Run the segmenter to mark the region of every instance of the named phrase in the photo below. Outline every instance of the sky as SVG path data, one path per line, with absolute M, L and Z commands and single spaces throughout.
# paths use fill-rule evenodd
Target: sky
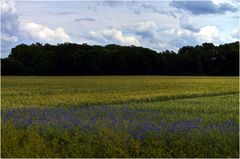
M 216 45 L 239 41 L 239 0 L 231 0 L 187 1 L 130 1 L 75 1 L 47 1 L 27 0 L 23 1 L 17 0 L 0 0 L 1 14 L 1 57 L 7 57 L 10 53 L 12 48 L 21 43 L 30 44 L 37 42 L 55 44 L 67 42 L 77 43 L 81 44 L 86 42 L 90 45 L 105 45 L 109 44 L 130 45 L 140 46 L 149 48 L 159 52 L 167 49 L 176 51 L 183 46 L 192 46 L 199 45 L 205 42 L 210 42 Z

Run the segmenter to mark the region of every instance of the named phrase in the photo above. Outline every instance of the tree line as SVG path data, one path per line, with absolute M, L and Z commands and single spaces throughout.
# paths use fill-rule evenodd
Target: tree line
M 113 44 L 104 46 L 83 44 L 67 43 L 54 45 L 37 43 L 29 45 L 21 44 L 12 49 L 10 55 L 6 58 L 1 59 L 1 74 L 4 75 L 239 75 L 239 42 L 232 43 L 216 46 L 211 43 L 203 43 L 202 45 L 192 46 L 184 46 L 177 52 L 167 50 L 159 53 L 147 48 L 132 46 L 121 46 Z

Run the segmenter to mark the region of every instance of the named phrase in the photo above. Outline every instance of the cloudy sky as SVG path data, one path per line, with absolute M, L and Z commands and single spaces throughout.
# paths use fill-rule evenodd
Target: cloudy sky
M 149 2 L 139 1 L 73 1 L 70 2 L 64 1 L 23 1 L 1 0 L 1 53 L 2 57 L 6 57 L 10 52 L 11 48 L 21 43 L 31 44 L 36 42 L 56 44 L 65 42 L 86 43 L 93 45 L 104 45 L 112 43 L 123 45 L 133 45 L 147 47 L 159 52 L 167 49 L 176 51 L 181 47 L 187 45 L 196 45 L 205 42 L 212 42 L 217 45 L 224 43 L 233 42 L 239 40 L 239 0 L 223 0 L 201 1 L 153 1 Z

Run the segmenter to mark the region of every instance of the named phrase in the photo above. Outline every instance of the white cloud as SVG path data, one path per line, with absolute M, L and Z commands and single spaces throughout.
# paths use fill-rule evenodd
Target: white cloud
M 114 29 L 106 30 L 107 29 L 103 30 L 102 35 L 106 37 L 112 38 L 120 42 L 121 44 L 126 45 L 139 45 L 139 41 L 133 36 L 124 36 L 122 32 L 122 31 Z
M 18 41 L 18 37 L 4 34 L 1 34 L 1 40 L 8 42 L 17 42 Z
M 166 47 L 171 48 L 179 48 L 186 45 L 198 45 L 206 42 L 213 43 L 216 45 L 222 44 L 239 40 L 239 38 L 233 36 L 234 35 L 238 35 L 238 34 L 235 29 L 234 31 L 233 29 L 232 36 L 226 33 L 221 32 L 217 26 L 211 25 L 207 25 L 200 28 L 201 29 L 197 32 L 194 32 L 186 29 L 180 28 L 176 28 L 167 30 L 163 32 L 162 33 L 162 37 L 165 39 L 163 40 L 168 46 Z
M 19 19 L 19 14 L 14 1 L 10 0 L 1 0 L 0 2 L 1 16 L 1 53 L 2 57 L 3 57 L 7 56 L 10 52 L 11 48 L 15 47 L 18 43 L 25 43 L 32 42 L 30 43 L 39 42 L 47 42 L 51 43 L 62 42 L 70 42 L 71 40 L 70 36 L 64 31 L 64 29 L 60 27 L 53 30 L 45 26 L 33 22 L 29 23 L 21 23 Z
M 157 43 L 154 41 L 156 40 L 158 35 L 157 32 L 157 25 L 155 21 L 146 21 L 142 22 L 139 22 L 135 24 L 131 30 L 134 32 L 136 32 L 136 34 L 141 36 L 142 40 L 143 39 L 147 38 L 149 40 L 153 43 Z
M 180 16 L 178 20 L 179 22 L 180 27 L 187 30 L 194 32 L 198 32 L 199 30 L 199 29 L 196 25 L 196 24 L 191 21 L 187 14 L 184 14 Z
M 45 41 L 55 41 L 66 42 L 70 42 L 71 40 L 70 36 L 69 35 L 65 33 L 64 29 L 60 27 L 55 29 L 55 30 L 50 29 L 47 27 L 36 23 L 30 22 L 32 23 L 28 23 L 24 25 L 23 24 L 22 30 L 29 36 L 33 38 Z
M 157 25 L 155 21 L 147 21 L 145 22 L 139 22 L 137 26 L 136 27 L 138 28 L 135 28 L 139 31 L 143 31 L 141 32 L 146 31 L 151 31 L 156 29 L 157 27 Z
M 138 36 L 139 36 L 144 47 L 147 47 L 153 49 L 158 50 L 159 46 L 160 47 L 158 43 L 159 41 L 160 35 L 158 31 L 159 26 L 157 24 L 155 21 L 142 21 L 144 22 L 139 22 L 135 24 L 135 25 L 130 28 L 131 32 L 133 32 Z
M 1 4 L 0 7 L 1 11 L 3 12 L 16 13 L 17 12 L 16 5 L 14 1 L 6 0 L 1 0 L 0 3 Z
M 220 38 L 220 32 L 216 26 L 208 25 L 203 27 L 202 27 L 198 33 L 196 34 L 197 38 L 201 41 L 210 42 L 216 41 L 215 40 Z
M 220 31 L 216 26 L 209 25 L 201 28 L 200 30 L 195 36 L 199 42 L 203 43 L 204 42 L 211 42 L 215 44 L 221 44 L 231 42 L 238 41 L 239 39 L 239 31 L 238 29 L 234 29 L 231 33 L 232 34 L 225 33 Z
M 231 33 L 231 37 L 234 38 L 239 39 L 240 35 L 239 37 L 239 28 L 235 28 Z
M 102 31 L 98 32 L 90 31 L 90 35 L 91 37 L 97 39 L 95 40 L 103 41 L 107 41 L 109 43 L 116 42 L 123 45 L 136 45 L 136 46 L 140 45 L 140 43 L 136 37 L 132 36 L 123 35 L 122 31 L 115 29 L 105 29 Z
M 189 30 L 181 28 L 182 27 L 176 27 L 178 28 L 167 29 L 161 33 L 161 42 L 167 43 L 166 44 L 165 49 L 168 49 L 176 51 L 179 48 L 186 45 L 193 45 L 197 44 L 197 40 L 195 34 L 197 34 Z
M 213 3 L 217 5 L 219 5 L 225 3 L 229 4 L 233 4 L 234 1 L 238 1 L 236 0 L 212 0 Z

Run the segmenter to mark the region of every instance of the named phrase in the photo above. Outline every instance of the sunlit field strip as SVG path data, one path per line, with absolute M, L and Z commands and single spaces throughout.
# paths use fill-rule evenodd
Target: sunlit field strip
M 2 109 L 13 107 L 15 108 L 19 107 L 56 106 L 76 106 L 89 105 L 116 104 L 134 101 L 144 101 L 158 99 L 166 99 L 196 96 L 212 95 L 216 94 L 229 94 L 238 93 L 238 78 L 234 77 L 190 77 L 146 76 L 126 76 L 122 77 L 116 76 L 111 77 L 105 76 L 88 77 L 84 76 L 85 77 L 2 77 Z

